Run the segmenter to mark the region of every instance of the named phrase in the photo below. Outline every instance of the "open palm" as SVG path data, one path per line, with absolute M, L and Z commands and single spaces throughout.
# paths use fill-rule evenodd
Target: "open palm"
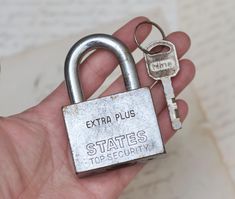
M 141 169 L 143 165 L 136 165 L 111 171 L 98 175 L 81 179 L 77 177 L 74 171 L 70 150 L 61 110 L 61 106 L 70 104 L 64 81 L 58 88 L 38 105 L 22 113 L 6 118 L 0 118 L 0 198 L 72 198 L 100 198 L 105 199 L 117 198 L 125 187 L 137 173 Z M 118 64 L 116 58 L 109 51 L 98 50 L 83 63 L 80 68 L 80 78 L 83 83 L 89 75 L 90 78 L 83 87 L 86 98 L 90 96 L 103 82 L 107 76 L 111 73 Z M 161 85 L 157 85 L 151 90 L 163 138 L 165 143 L 173 134 L 164 97 Z M 193 79 L 194 73 L 194 67 L 191 61 L 181 58 L 180 63 L 180 73 L 172 80 L 176 95 L 180 93 L 189 83 Z M 128 47 L 132 51 L 136 49 L 136 45 L 133 39 L 133 35 L 135 26 L 146 18 L 142 17 L 138 17 L 129 22 L 113 35 L 123 41 Z M 179 59 L 187 51 L 190 45 L 189 37 L 184 33 L 180 32 L 176 32 L 169 35 L 167 39 L 175 44 Z M 147 76 L 143 60 L 136 65 L 142 86 L 148 86 L 154 82 Z M 107 89 L 103 95 L 120 92 L 125 89 L 122 78 L 119 78 Z M 183 100 L 178 100 L 179 113 L 182 121 L 186 117 L 187 111 L 187 105 Z M 138 36 L 141 41 L 145 39 L 151 30 L 149 26 L 143 26 Z

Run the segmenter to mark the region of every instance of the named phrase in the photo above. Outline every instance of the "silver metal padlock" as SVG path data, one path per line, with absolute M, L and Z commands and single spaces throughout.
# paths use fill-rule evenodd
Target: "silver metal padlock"
M 78 41 L 70 50 L 66 58 L 65 65 L 65 78 L 70 99 L 72 104 L 67 106 L 63 107 L 63 113 L 75 167 L 76 172 L 80 177 L 92 174 L 97 173 L 142 161 L 152 159 L 159 154 L 165 153 L 165 150 L 160 131 L 151 95 L 149 88 L 140 88 L 140 85 L 133 58 L 123 43 L 117 39 L 109 35 L 103 34 L 95 34 L 86 37 Z M 113 52 L 119 60 L 125 84 L 127 91 L 125 92 L 86 101 L 84 99 L 78 76 L 79 70 L 79 64 L 82 58 L 87 51 L 92 50 L 98 48 L 104 48 Z

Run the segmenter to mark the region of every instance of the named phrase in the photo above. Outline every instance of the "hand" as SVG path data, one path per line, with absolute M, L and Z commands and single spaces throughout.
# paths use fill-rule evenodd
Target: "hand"
M 81 179 L 77 177 L 74 171 L 73 164 L 62 114 L 61 107 L 70 103 L 67 94 L 65 83 L 63 82 L 60 86 L 38 105 L 22 113 L 6 118 L 0 118 L 0 198 L 70 198 L 96 198 L 109 199 L 118 197 L 122 191 L 136 174 L 139 172 L 143 165 L 136 165 L 111 171 L 98 175 Z M 89 97 L 103 82 L 107 76 L 111 73 L 118 64 L 114 55 L 106 51 L 98 50 L 83 63 L 80 70 L 80 78 L 82 82 L 85 82 L 84 87 L 85 98 Z M 174 132 L 171 127 L 163 91 L 161 85 L 157 84 L 151 91 L 152 93 L 164 142 L 167 142 Z M 180 59 L 180 65 L 181 69 L 179 73 L 173 80 L 173 84 L 176 96 L 190 83 L 193 78 L 195 71 L 193 63 L 185 59 Z M 133 39 L 133 35 L 135 26 L 146 18 L 142 17 L 138 17 L 129 22 L 113 34 L 125 43 L 132 52 L 136 49 L 136 45 Z M 180 32 L 176 32 L 169 35 L 167 39 L 175 44 L 179 59 L 183 56 L 190 46 L 190 38 L 184 33 Z M 150 86 L 154 81 L 147 75 L 143 60 L 136 65 L 142 86 Z M 105 91 L 104 95 L 124 91 L 124 85 L 121 77 Z M 181 120 L 184 120 L 187 114 L 187 104 L 181 100 L 177 100 Z M 143 41 L 150 32 L 150 26 L 143 26 L 138 35 L 139 40 Z M 93 77 L 86 81 L 88 76 Z

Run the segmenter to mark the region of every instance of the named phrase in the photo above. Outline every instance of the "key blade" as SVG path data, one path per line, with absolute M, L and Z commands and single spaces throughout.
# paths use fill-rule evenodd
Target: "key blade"
M 155 80 L 161 80 L 163 85 L 165 95 L 171 122 L 172 124 L 172 128 L 175 130 L 181 129 L 182 125 L 179 117 L 177 105 L 175 99 L 174 91 L 171 82 L 171 77 L 176 76 L 180 68 L 179 69 L 179 64 L 174 44 L 168 41 L 164 40 L 161 41 L 158 41 L 154 42 L 147 47 L 148 52 L 159 46 L 165 47 L 169 50 L 167 51 L 162 51 L 154 53 L 150 53 L 144 54 L 147 71 L 149 76 Z M 150 87 L 152 88 L 156 83 L 156 82 Z
M 172 124 L 172 128 L 175 130 L 178 130 L 182 128 L 182 124 L 179 117 L 179 113 L 177 105 L 175 101 L 175 98 L 171 98 L 173 99 L 168 99 L 167 102 L 168 109 L 169 111 L 170 119 Z
M 172 127 L 174 130 L 178 130 L 182 128 L 182 124 L 180 120 L 179 113 L 175 98 L 174 92 L 171 81 L 170 77 L 165 77 L 161 78 L 161 79 L 165 95 L 168 108 L 171 122 L 172 123 Z

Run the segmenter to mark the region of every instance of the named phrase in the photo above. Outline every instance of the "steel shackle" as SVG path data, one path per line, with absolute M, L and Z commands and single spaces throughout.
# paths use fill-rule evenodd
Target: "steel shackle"
M 125 86 L 128 91 L 133 90 L 140 88 L 139 80 L 135 66 L 134 60 L 127 47 L 119 40 L 110 35 L 104 34 L 95 34 L 84 37 L 73 45 L 69 51 L 66 58 L 64 70 L 66 83 L 70 100 L 72 104 L 77 103 L 84 101 L 84 98 L 79 78 L 79 66 L 83 56 L 89 51 L 95 49 L 99 48 L 103 48 L 109 50 L 115 54 L 119 62 L 124 80 Z

